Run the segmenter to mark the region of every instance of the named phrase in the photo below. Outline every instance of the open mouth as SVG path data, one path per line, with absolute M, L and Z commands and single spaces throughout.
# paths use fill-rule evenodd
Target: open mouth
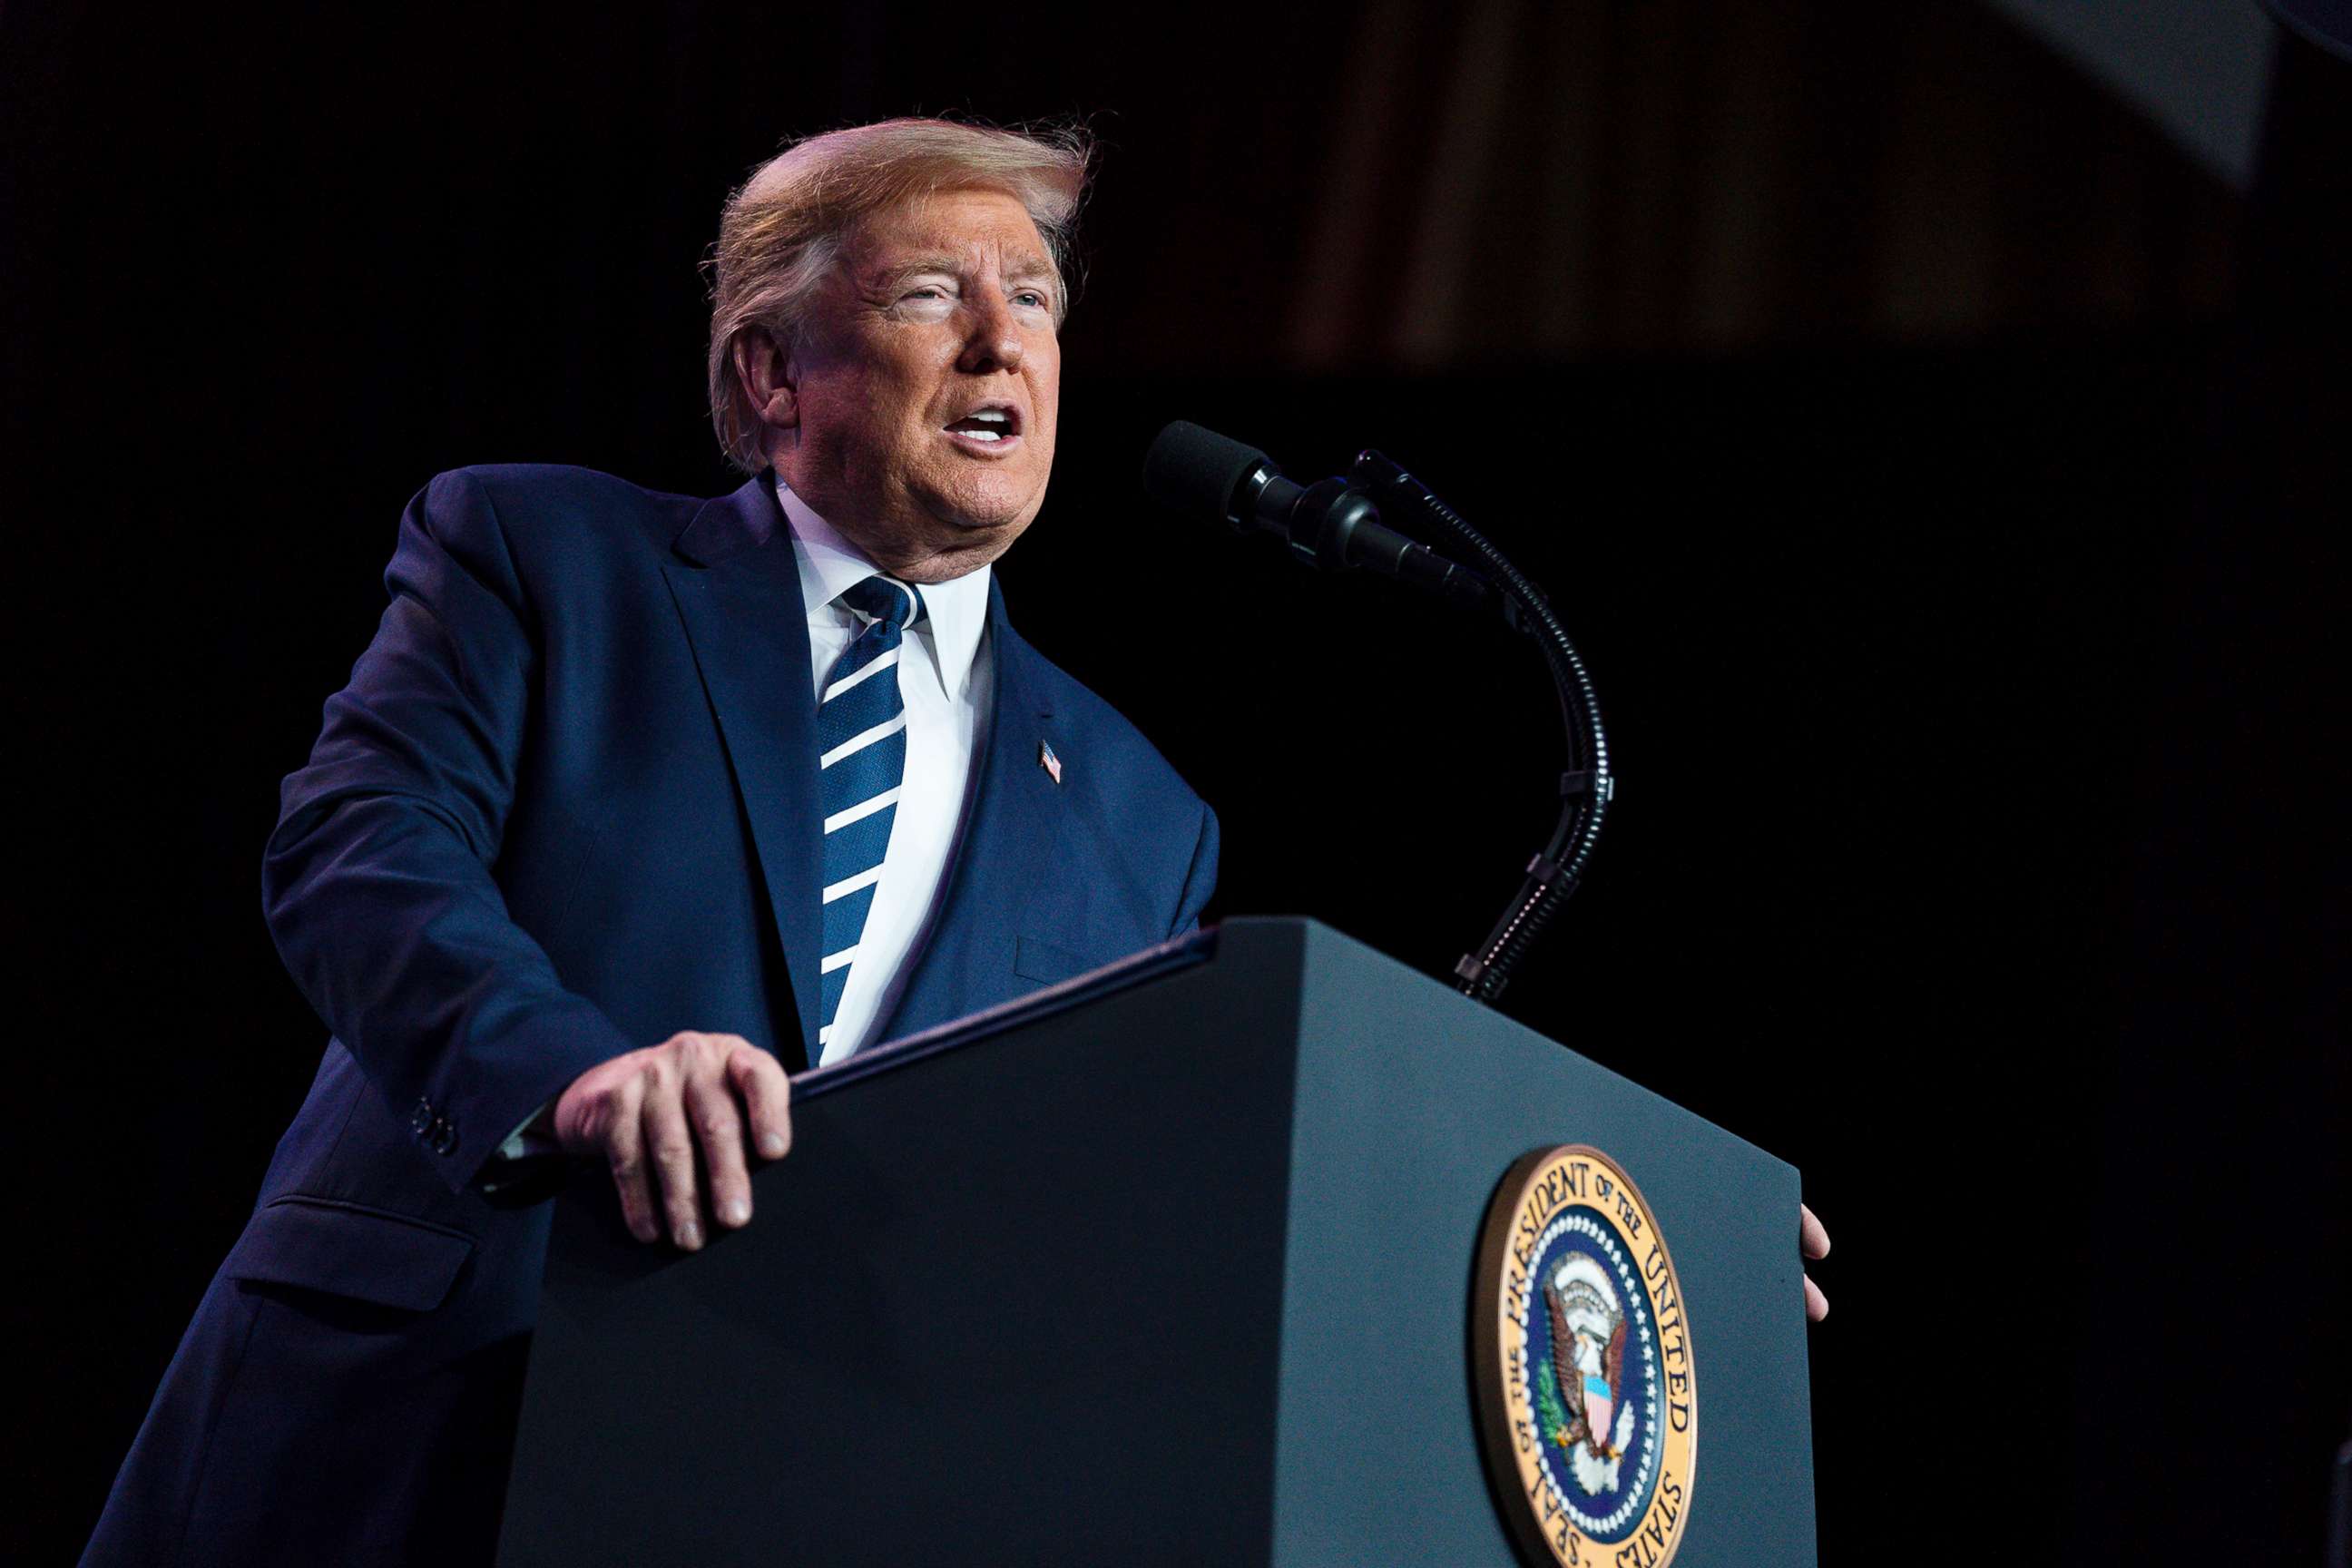
M 974 410 L 945 426 L 946 432 L 979 447 L 997 447 L 1015 442 L 1021 434 L 1018 410 L 1007 405 L 990 405 Z

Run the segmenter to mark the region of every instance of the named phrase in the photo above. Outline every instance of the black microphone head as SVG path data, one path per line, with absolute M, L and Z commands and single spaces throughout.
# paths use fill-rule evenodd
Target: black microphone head
M 1264 453 L 1190 422 L 1175 421 L 1164 427 L 1150 447 L 1144 463 L 1143 488 L 1148 498 L 1171 510 L 1205 521 L 1232 523 L 1240 515 L 1235 501 L 1246 480 L 1260 468 L 1271 474 L 1275 468 Z

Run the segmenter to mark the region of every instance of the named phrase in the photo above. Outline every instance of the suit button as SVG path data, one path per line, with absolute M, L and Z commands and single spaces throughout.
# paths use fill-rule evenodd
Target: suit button
M 431 1129 L 429 1143 L 435 1152 L 446 1156 L 454 1151 L 457 1142 L 457 1134 L 453 1123 L 445 1117 L 436 1119 Z
M 410 1131 L 421 1138 L 427 1135 L 434 1122 L 434 1111 L 427 1100 L 420 1098 L 410 1118 Z

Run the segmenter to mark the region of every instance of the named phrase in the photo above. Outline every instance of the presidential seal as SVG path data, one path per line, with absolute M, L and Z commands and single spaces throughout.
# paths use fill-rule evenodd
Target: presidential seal
M 1664 1568 L 1676 1552 L 1690 1506 L 1696 1435 L 1696 1383 L 1685 1307 L 1674 1265 L 1648 1206 L 1621 1167 L 1594 1147 L 1565 1145 L 1530 1152 L 1507 1172 L 1484 1223 L 1474 1296 L 1473 1373 L 1486 1457 L 1505 1517 L 1530 1563 L 1580 1568 Z

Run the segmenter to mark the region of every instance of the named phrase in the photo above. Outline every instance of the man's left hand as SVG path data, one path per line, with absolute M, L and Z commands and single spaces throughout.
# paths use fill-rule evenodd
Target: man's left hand
M 1800 1202 L 1800 1247 L 1801 1258 L 1811 1260 L 1823 1259 L 1830 1252 L 1831 1243 L 1828 1233 L 1810 1207 Z M 1826 1317 L 1830 1306 L 1825 1295 L 1808 1275 L 1803 1280 L 1806 1312 L 1809 1321 L 1819 1321 Z

